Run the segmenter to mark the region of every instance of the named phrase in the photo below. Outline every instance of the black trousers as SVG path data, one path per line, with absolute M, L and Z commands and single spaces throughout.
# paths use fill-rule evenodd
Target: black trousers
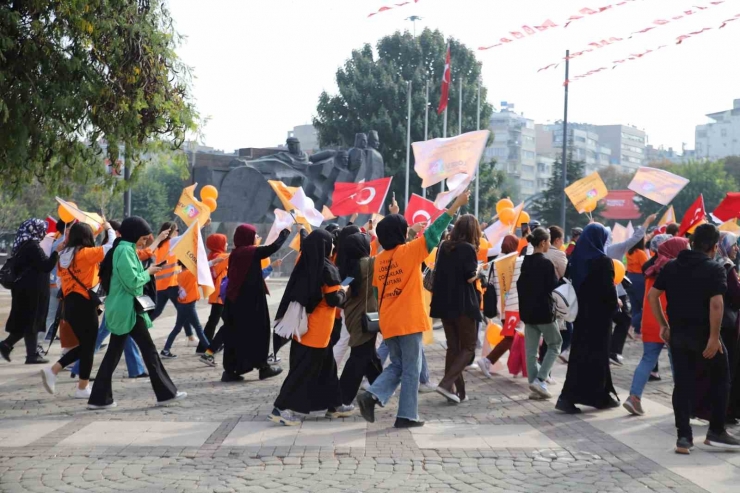
M 20 340 L 24 340 L 26 348 L 27 358 L 33 357 L 37 354 L 38 334 L 33 326 L 29 325 L 23 333 L 9 333 L 7 337 L 4 341 L 9 347 L 13 348 Z
M 631 316 L 631 306 L 627 294 L 619 297 L 622 302 L 622 308 L 617 311 L 613 318 L 615 325 L 612 336 L 610 350 L 610 356 L 618 354 L 622 354 L 628 333 L 632 321 Z
M 340 385 L 343 404 L 348 405 L 354 400 L 359 390 L 363 377 L 366 377 L 371 385 L 382 372 L 382 365 L 376 351 L 376 336 L 372 339 L 358 346 L 351 348 L 349 357 L 343 369 L 340 379 Z
M 295 340 L 291 342 L 290 355 L 290 369 L 274 405 L 278 410 L 289 410 L 303 414 L 308 414 L 313 411 L 333 409 L 341 405 L 341 392 L 337 374 L 337 368 L 331 347 L 315 348 L 304 345 Z
M 690 425 L 690 421 L 695 403 L 697 367 L 702 360 L 708 366 L 710 382 L 709 396 L 711 408 L 711 415 L 709 428 L 712 432 L 721 433 L 725 430 L 725 419 L 730 387 L 730 375 L 726 349 L 722 343 L 723 353 L 718 352 L 712 360 L 705 360 L 702 355 L 702 350 L 671 347 L 674 373 L 674 389 L 672 399 L 678 436 L 693 439 L 692 429 Z
M 214 338 L 216 334 L 216 328 L 222 317 L 224 306 L 220 304 L 211 304 L 211 309 L 210 314 L 204 329 L 204 333 L 207 339 L 211 342 L 210 349 L 215 352 L 220 348 L 223 343 L 223 337 L 222 335 L 218 345 L 214 347 Z M 207 349 L 200 342 L 195 352 L 203 352 Z M 221 334 L 220 329 L 218 334 Z
M 89 380 L 92 368 L 99 323 L 97 308 L 92 302 L 78 293 L 73 292 L 64 297 L 64 318 L 70 325 L 80 344 L 70 350 L 57 361 L 64 368 L 78 360 L 80 361 L 79 376 L 80 380 Z
M 111 334 L 110 341 L 106 353 L 99 369 L 93 386 L 89 404 L 98 405 L 108 405 L 114 401 L 112 393 L 112 376 L 120 360 L 127 338 L 132 337 L 140 349 L 157 401 L 165 401 L 173 398 L 177 395 L 177 390 L 162 364 L 157 351 L 145 322 L 141 317 L 136 317 L 136 323 L 131 332 L 125 335 L 119 335 Z

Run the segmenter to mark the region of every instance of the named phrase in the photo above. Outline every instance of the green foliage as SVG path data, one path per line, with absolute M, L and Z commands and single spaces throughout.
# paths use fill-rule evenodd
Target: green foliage
M 563 201 L 563 177 L 561 160 L 556 160 L 553 166 L 553 173 L 548 182 L 548 188 L 542 194 L 542 198 L 536 201 L 531 208 L 535 216 L 546 226 L 557 225 L 567 228 L 585 225 L 588 221 L 586 214 L 579 214 L 566 196 L 566 225 L 561 225 L 561 205 Z M 584 162 L 568 159 L 567 168 L 567 184 L 569 185 L 584 177 Z M 599 213 L 597 208 L 594 214 Z
M 597 171 L 604 182 L 608 190 L 626 190 L 634 175 L 634 173 L 624 172 L 617 167 L 612 165 L 610 165 Z
M 740 156 L 728 156 L 722 160 L 724 168 L 728 175 L 734 179 L 736 183 L 740 184 Z
M 677 219 L 679 223 L 684 214 L 699 195 L 703 194 L 706 212 L 711 212 L 717 207 L 727 192 L 736 191 L 739 183 L 726 172 L 724 161 L 704 162 L 693 161 L 685 164 L 666 163 L 661 165 L 662 169 L 689 179 L 689 184 L 672 200 Z M 644 215 L 654 213 L 664 208 L 659 204 L 644 198 L 639 201 L 639 206 Z
M 36 0 L 0 2 L 0 182 L 18 193 L 27 185 L 38 181 L 51 190 L 71 191 L 71 183 L 95 184 L 104 173 L 102 151 L 98 143 L 102 138 L 108 142 L 108 157 L 116 160 L 120 143 L 126 150 L 126 164 L 136 174 L 143 155 L 150 152 L 166 139 L 170 146 L 179 147 L 187 131 L 193 128 L 197 117 L 189 96 L 189 70 L 178 58 L 175 52 L 180 40 L 164 0 L 115 1 L 103 0 Z
M 336 77 L 339 93 L 333 96 L 323 92 L 320 96 L 313 124 L 318 129 L 321 145 L 351 147 L 356 133 L 377 130 L 381 141 L 380 151 L 386 163 L 386 176 L 394 176 L 392 189 L 398 197 L 404 197 L 407 123 L 407 81 L 412 80 L 412 107 L 411 142 L 424 140 L 425 100 L 426 82 L 429 81 L 429 138 L 441 137 L 443 133 L 443 115 L 437 115 L 436 108 L 440 98 L 441 82 L 445 59 L 447 42 L 441 32 L 425 29 L 416 39 L 408 32 L 395 34 L 382 38 L 377 44 L 377 58 L 368 43 L 358 50 L 353 50 L 350 59 L 337 72 Z M 457 135 L 459 118 L 459 80 L 463 80 L 463 132 L 475 130 L 477 122 L 477 93 L 480 66 L 471 50 L 456 40 L 450 39 L 452 81 L 450 87 L 448 117 L 448 136 Z M 486 129 L 493 109 L 486 101 L 487 88 L 481 87 L 481 126 Z M 410 183 L 411 192 L 421 194 L 421 181 L 412 169 Z M 436 185 L 427 191 L 430 198 L 435 197 L 440 188 Z

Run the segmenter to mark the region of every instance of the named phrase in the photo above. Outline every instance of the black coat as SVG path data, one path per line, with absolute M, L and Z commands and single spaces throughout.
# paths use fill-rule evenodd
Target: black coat
M 464 315 L 477 321 L 482 321 L 483 319 L 480 307 L 480 295 L 474 284 L 467 281 L 476 276 L 478 264 L 475 248 L 471 244 L 465 243 L 458 244 L 452 249 L 448 251 L 444 242 L 439 248 L 439 254 L 435 267 L 435 273 L 431 307 L 431 318 L 454 319 Z
M 553 305 L 551 293 L 558 285 L 558 278 L 553 263 L 541 253 L 524 256 L 521 268 L 521 273 L 517 283 L 517 289 L 521 321 L 527 324 L 533 325 L 548 324 L 554 322 Z
M 23 334 L 27 327 L 35 327 L 37 332 L 46 331 L 45 323 L 48 309 L 50 292 L 50 272 L 54 269 L 58 256 L 57 252 L 53 252 L 48 258 L 37 241 L 29 241 L 22 245 L 16 255 L 14 267 L 16 274 L 23 273 L 21 278 L 16 281 L 11 291 L 12 299 L 10 314 L 6 324 L 6 331 L 15 334 Z
M 271 338 L 270 317 L 266 297 L 268 291 L 262 275 L 261 260 L 269 257 L 277 252 L 281 248 L 286 238 L 282 238 L 269 245 L 258 247 L 255 252 L 252 263 L 236 300 L 233 302 L 226 298 L 223 317 L 225 327 L 223 366 L 227 372 L 241 374 L 264 367 L 267 363 Z
M 612 318 L 618 307 L 616 288 L 614 284 L 614 265 L 611 259 L 605 256 L 590 261 L 588 265 L 588 274 L 581 286 L 576 290 L 579 312 L 575 321 L 567 373 L 561 397 L 573 404 L 581 404 L 601 408 L 608 403 L 610 394 L 616 394 L 612 381 L 609 363 L 609 351 L 612 328 Z

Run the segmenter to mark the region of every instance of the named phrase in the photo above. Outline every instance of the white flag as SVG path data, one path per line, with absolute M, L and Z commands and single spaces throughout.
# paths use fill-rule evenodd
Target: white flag
M 274 209 L 275 220 L 264 244 L 269 245 L 273 243 L 278 237 L 282 230 L 291 228 L 294 222 L 293 217 L 286 211 L 279 209 Z
M 324 220 L 324 216 L 320 211 L 316 210 L 313 200 L 306 195 L 301 186 L 295 193 L 291 199 L 290 202 L 297 210 L 301 215 L 305 217 L 311 226 L 316 227 L 320 227 Z

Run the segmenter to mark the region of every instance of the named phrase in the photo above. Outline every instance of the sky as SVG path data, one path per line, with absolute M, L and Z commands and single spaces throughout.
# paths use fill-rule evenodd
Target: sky
M 180 0 L 168 0 L 177 31 L 186 37 L 177 54 L 194 70 L 193 95 L 200 114 L 208 119 L 202 143 L 230 152 L 240 147 L 266 147 L 284 143 L 288 131 L 296 125 L 311 123 L 321 91 L 336 94 L 335 74 L 355 50 L 400 30 L 413 30 L 413 24 L 405 18 L 414 15 L 422 17 L 416 24 L 417 33 L 427 27 L 456 38 L 474 50 L 483 67 L 483 83 L 488 89 L 488 102 L 499 110 L 501 100 L 516 104 L 514 110 L 542 124 L 562 119 L 564 66 L 537 73 L 539 68 L 562 60 L 566 48 L 574 52 L 585 49 L 590 42 L 616 37 L 624 40 L 570 61 L 571 77 L 605 66 L 609 69 L 569 84 L 569 121 L 597 124 L 628 124 L 646 130 L 649 144 L 680 150 L 683 143 L 693 150 L 695 126 L 709 121 L 704 115 L 733 108 L 733 99 L 739 99 L 737 49 L 740 44 L 740 19 L 719 30 L 722 21 L 740 13 L 740 0 L 729 0 L 712 7 L 709 0 L 637 0 L 562 27 L 569 17 L 585 7 L 595 9 L 621 0 L 422 0 L 367 18 L 368 14 L 403 0 Z M 548 19 L 560 26 L 487 51 L 477 51 L 478 46 L 489 46 L 525 25 L 542 25 Z M 663 45 L 668 47 L 612 69 L 613 61 Z M 671 22 L 628 40 L 631 33 L 652 25 L 661 18 Z M 671 18 L 694 6 L 711 7 L 674 22 Z M 675 45 L 677 36 L 709 27 L 713 29 Z

